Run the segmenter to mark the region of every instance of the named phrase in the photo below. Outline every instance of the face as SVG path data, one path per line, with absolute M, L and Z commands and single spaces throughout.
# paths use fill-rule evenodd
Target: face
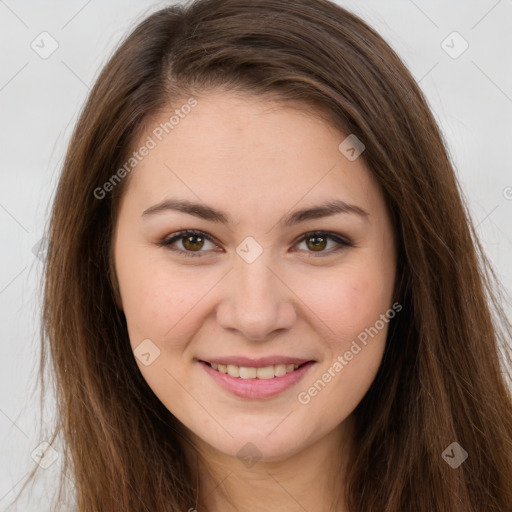
M 278 460 L 306 448 L 344 424 L 370 387 L 382 358 L 391 310 L 396 261 L 393 229 L 381 193 L 362 160 L 338 148 L 347 135 L 337 131 L 314 113 L 277 105 L 270 101 L 217 92 L 196 98 L 198 104 L 163 137 L 157 128 L 168 120 L 174 111 L 163 113 L 135 147 L 139 148 L 151 138 L 155 144 L 131 173 L 121 203 L 114 239 L 114 258 L 120 293 L 120 305 L 126 316 L 131 346 L 141 373 L 157 397 L 178 418 L 194 438 L 224 454 L 235 456 L 246 443 L 252 443 L 264 460 Z M 325 209 L 327 203 L 337 204 L 337 208 Z

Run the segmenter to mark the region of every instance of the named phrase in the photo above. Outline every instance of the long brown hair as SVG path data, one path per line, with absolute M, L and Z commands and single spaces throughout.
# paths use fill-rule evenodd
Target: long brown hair
M 139 372 L 130 346 L 124 315 L 117 306 L 111 262 L 111 237 L 126 178 L 101 200 L 94 193 L 123 165 L 149 118 L 181 99 L 218 87 L 258 95 L 270 94 L 314 108 L 344 134 L 354 134 L 367 146 L 362 157 L 381 188 L 394 223 L 398 253 L 396 299 L 404 308 L 391 322 L 383 360 L 372 386 L 355 410 L 358 427 L 346 478 L 346 499 L 350 511 L 359 512 L 503 512 L 512 510 L 512 398 L 506 380 L 512 361 L 509 343 L 512 331 L 500 305 L 503 300 L 499 284 L 479 242 L 441 134 L 418 84 L 389 45 L 361 19 L 327 0 L 202 0 L 165 8 L 145 18 L 124 41 L 101 72 L 81 114 L 68 149 L 52 210 L 45 275 L 40 378 L 44 389 L 45 371 L 54 379 L 58 420 L 47 440 L 51 443 L 61 434 L 65 446 L 58 502 L 67 476 L 74 484 L 78 512 L 184 511 L 196 504 L 197 484 L 185 460 L 181 425 L 156 397 Z M 441 455 L 455 441 L 469 454 L 467 460 L 455 469 Z

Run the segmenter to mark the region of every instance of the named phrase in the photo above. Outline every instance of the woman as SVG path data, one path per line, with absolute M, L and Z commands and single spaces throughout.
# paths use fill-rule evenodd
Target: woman
M 84 511 L 383 511 L 507 511 L 512 510 L 512 400 L 499 359 L 500 349 L 510 365 L 510 328 L 493 290 L 493 273 L 476 236 L 437 125 L 414 79 L 384 40 L 356 16 L 326 0 L 199 0 L 186 6 L 169 7 L 149 16 L 130 34 L 104 68 L 91 93 L 70 143 L 52 212 L 45 286 L 42 374 L 47 353 L 56 377 L 59 420 L 50 443 L 61 433 L 65 442 L 65 470 L 75 485 L 77 511 Z

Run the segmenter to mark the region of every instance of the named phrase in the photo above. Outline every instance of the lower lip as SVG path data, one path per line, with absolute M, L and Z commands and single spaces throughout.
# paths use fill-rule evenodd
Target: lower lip
M 313 361 L 306 363 L 294 371 L 279 377 L 275 377 L 271 379 L 244 379 L 230 376 L 229 374 L 225 374 L 213 369 L 207 363 L 200 361 L 205 370 L 221 387 L 239 397 L 253 399 L 260 399 L 274 396 L 288 389 L 300 381 L 314 363 Z

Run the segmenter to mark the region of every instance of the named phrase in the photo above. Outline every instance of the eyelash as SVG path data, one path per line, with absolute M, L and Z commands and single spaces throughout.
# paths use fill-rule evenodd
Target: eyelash
M 198 230 L 184 230 L 174 234 L 157 243 L 158 246 L 164 247 L 185 257 L 202 257 L 201 253 L 206 251 L 187 251 L 173 247 L 172 244 L 189 236 L 199 236 L 202 238 L 215 244 L 214 239 L 206 233 Z M 308 257 L 324 257 L 341 251 L 349 247 L 354 247 L 354 244 L 346 239 L 342 238 L 338 235 L 324 231 L 314 231 L 303 234 L 297 242 L 297 244 L 301 243 L 309 238 L 320 237 L 330 239 L 339 244 L 339 247 L 333 250 L 327 252 L 323 251 L 316 253 L 313 251 L 309 251 Z

